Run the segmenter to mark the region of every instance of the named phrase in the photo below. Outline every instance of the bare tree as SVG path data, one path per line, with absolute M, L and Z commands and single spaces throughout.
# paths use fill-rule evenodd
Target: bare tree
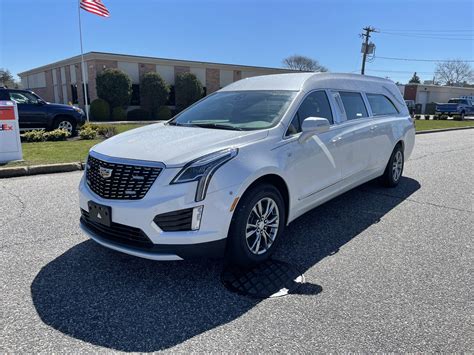
M 328 70 L 325 66 L 320 65 L 318 61 L 311 58 L 300 55 L 295 55 L 288 57 L 283 60 L 283 65 L 287 68 L 295 70 L 311 72 L 327 72 Z
M 11 88 L 18 88 L 19 86 L 18 84 L 11 73 L 8 69 L 0 68 L 0 87 L 3 86 L 5 86 Z
M 464 82 L 468 83 L 474 81 L 474 72 L 471 66 L 468 62 L 463 61 L 459 59 L 455 59 L 453 60 L 449 60 L 442 62 L 437 63 L 435 73 L 437 80 L 442 84 L 449 86 L 461 85 L 462 86 Z

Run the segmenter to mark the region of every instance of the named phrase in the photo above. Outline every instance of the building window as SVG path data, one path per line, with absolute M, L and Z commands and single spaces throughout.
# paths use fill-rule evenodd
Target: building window
M 173 84 L 171 87 L 170 85 L 170 91 L 169 95 L 168 100 L 166 103 L 166 105 L 171 106 L 175 106 L 175 88 Z
M 78 104 L 79 103 L 78 99 L 77 84 L 71 84 L 72 103 L 74 104 Z
M 139 106 L 140 104 L 140 88 L 139 84 L 132 84 L 132 90 L 130 104 L 132 106 Z

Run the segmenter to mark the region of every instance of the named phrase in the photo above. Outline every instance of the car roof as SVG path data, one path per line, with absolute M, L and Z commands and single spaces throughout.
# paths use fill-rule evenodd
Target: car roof
M 291 73 L 267 75 L 252 77 L 240 80 L 229 85 L 222 89 L 222 91 L 260 90 L 284 90 L 299 91 L 301 90 L 308 91 L 319 88 L 327 88 L 341 90 L 368 91 L 373 91 L 374 87 L 379 87 L 382 85 L 394 85 L 392 81 L 378 77 L 354 74 L 342 73 L 306 73 Z

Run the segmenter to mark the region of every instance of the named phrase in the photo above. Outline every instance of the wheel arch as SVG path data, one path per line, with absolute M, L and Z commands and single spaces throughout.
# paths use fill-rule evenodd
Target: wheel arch
M 286 182 L 280 175 L 273 173 L 268 173 L 260 176 L 247 186 L 241 195 L 242 196 L 248 191 L 255 186 L 264 183 L 270 184 L 274 186 L 278 189 L 282 196 L 284 201 L 286 211 L 285 212 L 285 225 L 287 222 L 289 217 L 290 203 L 290 194 L 288 186 Z

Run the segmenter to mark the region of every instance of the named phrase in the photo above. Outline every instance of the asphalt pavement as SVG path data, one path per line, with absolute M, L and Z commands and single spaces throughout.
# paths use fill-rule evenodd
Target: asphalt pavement
M 256 300 L 230 292 L 220 282 L 223 262 L 209 260 L 174 262 L 155 262 L 139 259 L 103 248 L 84 236 L 78 226 L 79 214 L 77 188 L 81 173 L 77 172 L 6 179 L 0 179 L 0 352 L 62 352 L 123 351 L 143 352 L 163 350 L 178 352 L 377 352 L 473 352 L 473 241 L 474 130 L 417 135 L 415 152 L 405 166 L 404 178 L 396 189 L 385 189 L 372 181 L 311 211 L 290 225 L 274 258 L 293 264 L 304 274 L 305 283 L 292 294 L 280 298 Z

